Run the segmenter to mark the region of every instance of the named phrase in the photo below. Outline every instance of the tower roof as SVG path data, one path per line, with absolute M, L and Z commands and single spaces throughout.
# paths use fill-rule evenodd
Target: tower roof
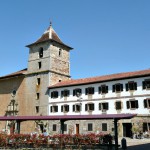
M 48 40 L 53 41 L 59 44 L 69 48 L 70 49 L 74 49 L 70 47 L 62 42 L 62 41 L 54 30 L 51 23 L 50 22 L 50 26 L 48 28 L 38 40 L 31 44 L 27 45 L 27 47 L 29 47 L 35 44 L 42 43 L 40 42 L 50 41 Z

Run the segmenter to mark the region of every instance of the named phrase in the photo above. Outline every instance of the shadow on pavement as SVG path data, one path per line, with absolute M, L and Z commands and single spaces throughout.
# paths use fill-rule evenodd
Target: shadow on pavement
M 129 146 L 128 145 L 127 150 L 150 150 L 150 143 L 148 143 L 146 144 L 137 145 Z

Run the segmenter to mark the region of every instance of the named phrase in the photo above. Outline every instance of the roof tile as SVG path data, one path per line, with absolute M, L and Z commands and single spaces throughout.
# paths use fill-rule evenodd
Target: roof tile
M 150 75 L 150 69 L 146 69 L 148 70 L 144 70 L 131 72 L 120 73 L 108 75 L 100 76 L 88 78 L 77 79 L 73 80 L 73 79 L 65 81 L 60 82 L 54 85 L 47 87 L 51 89 L 52 88 L 65 87 L 69 86 L 73 86 L 85 84 L 100 82 L 104 82 L 109 81 L 122 79 L 129 78 L 144 76 L 146 76 Z
M 13 73 L 3 76 L 1 76 L 0 79 L 8 78 L 16 76 L 24 75 L 27 71 L 27 68 L 24 69 Z

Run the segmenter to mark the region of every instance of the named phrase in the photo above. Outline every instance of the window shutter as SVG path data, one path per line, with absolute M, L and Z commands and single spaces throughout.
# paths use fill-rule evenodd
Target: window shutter
M 106 110 L 108 110 L 108 103 L 106 103 Z
M 120 84 L 121 90 L 122 92 L 123 90 L 123 84 Z
M 121 109 L 123 108 L 123 102 L 120 103 Z
M 73 96 L 77 95 L 76 94 L 76 90 L 74 88 L 73 92 Z
M 138 100 L 135 101 L 136 107 L 137 109 L 138 107 Z
M 129 89 L 129 86 L 127 82 L 125 85 L 126 87 L 126 91 L 130 90 Z
M 92 87 L 92 93 L 90 94 L 94 94 L 94 87 Z
M 56 112 L 58 112 L 58 106 L 56 106 Z
M 87 104 L 85 104 L 85 111 L 87 111 Z
M 144 81 L 142 82 L 143 88 L 144 89 L 146 89 L 146 81 Z
M 75 111 L 75 105 L 73 105 L 73 111 Z
M 67 90 L 67 96 L 69 96 L 70 92 L 71 91 Z
M 61 91 L 61 96 L 64 97 L 64 91 Z
M 85 95 L 89 94 L 88 93 L 88 88 L 86 88 L 85 91 Z
M 114 103 L 115 107 L 116 111 L 118 108 L 117 104 L 119 103 L 117 102 Z
M 69 95 L 69 90 L 64 90 L 63 92 L 63 96 L 66 97 L 70 96 Z
M 108 86 L 106 86 L 106 93 L 108 93 Z
M 147 108 L 147 99 L 144 99 L 144 108 Z
M 115 85 L 113 85 L 113 92 L 115 92 Z
M 121 108 L 121 102 L 119 101 L 115 103 L 116 105 L 116 110 L 120 110 Z
M 61 112 L 63 112 L 63 104 L 61 107 Z
M 51 98 L 53 98 L 53 92 L 51 92 Z
M 69 112 L 69 105 L 67 105 L 67 112 Z
M 137 90 L 137 84 L 138 83 L 134 82 L 134 90 Z
M 129 101 L 126 102 L 127 108 L 128 110 L 130 107 Z
M 82 91 L 82 90 L 80 89 L 78 90 L 81 95 Z
M 81 111 L 81 105 L 80 104 L 78 108 L 80 109 L 77 111 Z
M 92 110 L 94 110 L 94 104 L 92 104 Z
M 101 87 L 98 88 L 99 94 L 101 93 Z
M 99 103 L 99 110 L 101 110 L 101 103 Z
M 56 91 L 56 96 L 58 99 L 58 91 Z

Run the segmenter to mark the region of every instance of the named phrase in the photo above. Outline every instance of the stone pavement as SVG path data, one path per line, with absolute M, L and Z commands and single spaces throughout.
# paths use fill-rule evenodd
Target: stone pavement
M 147 138 L 141 139 L 137 139 L 125 138 L 127 143 L 127 150 L 150 150 L 150 137 L 148 140 Z M 118 139 L 119 145 L 121 145 L 121 142 L 122 138 L 120 138 Z M 118 148 L 121 150 L 122 150 L 122 148 Z

